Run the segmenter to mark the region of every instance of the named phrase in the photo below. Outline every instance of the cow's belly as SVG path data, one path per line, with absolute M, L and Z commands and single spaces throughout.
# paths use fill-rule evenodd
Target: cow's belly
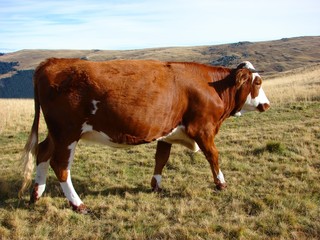
M 115 148 L 127 148 L 133 146 L 133 145 L 122 143 L 124 144 L 117 143 L 112 140 L 108 135 L 103 132 L 94 130 L 92 126 L 87 124 L 88 123 L 84 123 L 82 127 L 82 132 L 81 139 L 92 142 L 98 143 L 109 146 Z M 183 126 L 178 126 L 171 132 L 165 136 L 158 138 L 157 141 L 162 141 L 173 144 L 179 144 L 184 146 L 195 152 L 199 150 L 199 147 L 195 141 L 188 136 L 185 132 L 185 127 Z
M 106 145 L 110 147 L 117 148 L 127 148 L 132 146 L 134 145 L 121 144 L 113 142 L 111 138 L 107 135 L 105 133 L 92 130 L 92 131 L 82 134 L 81 139 L 87 141 L 101 144 Z
M 199 148 L 198 144 L 185 133 L 185 127 L 181 125 L 177 127 L 172 131 L 172 132 L 167 135 L 156 140 L 161 141 L 162 141 L 173 144 L 179 144 L 184 146 L 195 152 L 199 150 Z
M 99 131 L 93 130 L 93 126 L 90 125 L 86 123 L 85 122 L 82 126 L 82 130 L 81 139 L 84 140 L 105 145 L 115 148 L 127 148 L 133 145 L 123 144 L 117 143 L 113 141 L 112 140 L 108 135 L 103 132 Z

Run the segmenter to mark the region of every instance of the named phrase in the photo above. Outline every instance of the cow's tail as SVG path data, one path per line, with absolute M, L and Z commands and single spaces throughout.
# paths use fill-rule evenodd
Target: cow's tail
M 23 180 L 21 188 L 19 192 L 19 197 L 22 197 L 23 193 L 30 187 L 32 180 L 32 176 L 34 169 L 34 157 L 36 156 L 38 144 L 38 130 L 39 126 L 40 110 L 40 105 L 37 90 L 36 82 L 37 82 L 35 77 L 34 82 L 34 103 L 35 113 L 32 127 L 29 136 L 22 153 L 21 160 L 23 167 Z

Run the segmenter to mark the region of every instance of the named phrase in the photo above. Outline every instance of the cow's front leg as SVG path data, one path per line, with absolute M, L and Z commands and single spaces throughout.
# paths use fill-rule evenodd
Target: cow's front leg
M 210 165 L 216 187 L 218 190 L 222 190 L 226 188 L 227 186 L 225 181 L 224 176 L 219 166 L 218 157 L 218 151 L 213 143 L 211 147 L 208 149 L 203 151 L 206 157 L 206 158 Z
M 215 185 L 218 190 L 222 190 L 226 188 L 227 186 L 222 172 L 220 169 L 218 159 L 218 151 L 214 143 L 214 134 L 211 134 L 217 132 L 214 127 L 210 124 L 208 124 L 208 125 L 198 131 L 194 138 L 195 139 L 210 165 L 211 170 L 213 175 Z
M 171 148 L 172 144 L 161 141 L 158 141 L 157 146 L 157 148 L 155 156 L 155 163 L 154 174 L 151 180 L 151 186 L 153 191 L 155 192 L 159 192 L 162 190 L 161 187 L 162 171 L 167 162 L 169 158 Z

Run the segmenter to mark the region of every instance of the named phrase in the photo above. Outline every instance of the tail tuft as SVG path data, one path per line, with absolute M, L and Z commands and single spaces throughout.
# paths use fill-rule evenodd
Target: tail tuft
M 20 199 L 21 198 L 26 190 L 30 187 L 32 179 L 32 175 L 34 170 L 34 157 L 36 154 L 37 145 L 38 141 L 38 134 L 34 132 L 31 132 L 29 136 L 28 140 L 25 146 L 21 157 L 21 161 L 23 165 L 23 175 L 24 177 L 22 185 L 18 195 Z

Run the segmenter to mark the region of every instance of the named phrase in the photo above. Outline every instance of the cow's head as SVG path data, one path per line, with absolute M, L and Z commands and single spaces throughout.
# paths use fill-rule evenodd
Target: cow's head
M 264 92 L 262 88 L 262 80 L 257 70 L 253 66 L 250 62 L 246 61 L 238 65 L 237 70 L 236 83 L 236 87 L 239 91 L 240 99 L 242 94 L 247 94 L 245 102 L 240 111 L 236 112 L 234 116 L 240 116 L 244 113 L 248 111 L 253 111 L 257 110 L 263 112 L 270 108 L 270 103 Z M 242 69 L 246 69 L 243 72 Z M 248 80 L 252 80 L 249 83 Z

